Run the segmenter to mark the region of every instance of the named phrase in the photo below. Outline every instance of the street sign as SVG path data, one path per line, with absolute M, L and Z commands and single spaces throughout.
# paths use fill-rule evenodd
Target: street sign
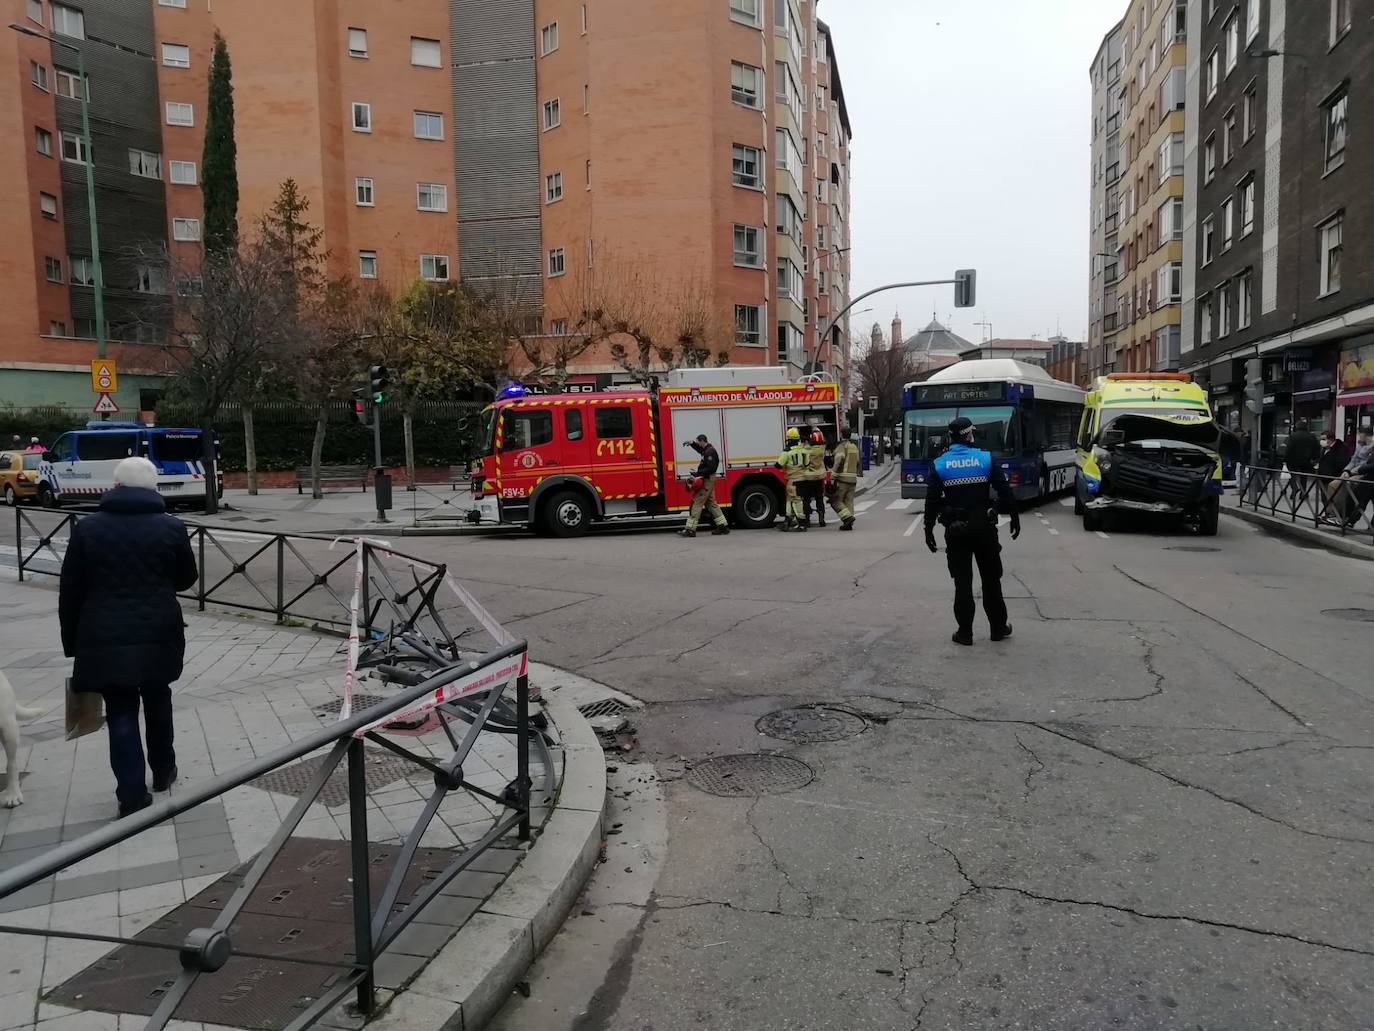
M 95 414 L 113 414 L 118 413 L 120 409 L 109 393 L 101 393 L 99 398 L 92 410 Z
M 111 394 L 117 392 L 118 386 L 117 366 L 113 359 L 103 358 L 91 360 L 91 379 L 93 392 L 99 394 Z

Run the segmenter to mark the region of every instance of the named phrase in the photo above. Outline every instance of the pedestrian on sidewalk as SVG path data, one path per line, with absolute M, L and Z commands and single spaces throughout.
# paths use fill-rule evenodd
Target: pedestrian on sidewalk
M 718 451 L 710 442 L 706 434 L 699 434 L 694 440 L 684 442 L 684 446 L 694 449 L 701 457 L 698 467 L 688 480 L 688 487 L 694 492 L 686 525 L 679 535 L 688 538 L 696 537 L 696 530 L 703 512 L 707 513 L 713 521 L 712 535 L 726 535 L 730 533 L 727 521 L 714 495 L 720 464 Z
M 196 583 L 197 568 L 184 523 L 167 513 L 157 486 L 157 468 L 145 458 L 131 457 L 118 462 L 113 473 L 114 488 L 102 495 L 98 512 L 74 523 L 60 575 L 59 614 L 64 655 L 75 659 L 71 686 L 75 691 L 100 693 L 104 699 L 119 816 L 127 816 L 152 804 L 145 775 L 151 768 L 154 791 L 166 791 L 177 778 L 170 685 L 181 676 L 185 645 L 184 625 L 177 593 Z M 147 738 L 147 763 L 137 721 L 142 702 Z
M 1320 445 L 1317 437 L 1311 433 L 1308 422 L 1301 419 L 1288 438 L 1285 459 L 1285 463 L 1290 475 L 1289 490 L 1294 501 L 1298 502 L 1307 491 L 1311 473 L 1315 470 L 1320 456 Z
M 858 433 L 851 431 L 847 439 L 842 440 L 835 449 L 831 474 L 830 504 L 841 520 L 841 531 L 852 531 L 855 524 L 855 515 L 853 508 L 861 462 Z
M 1342 475 L 1344 491 L 1354 502 L 1347 505 L 1344 514 L 1346 524 L 1351 527 L 1357 524 L 1365 509 L 1374 498 L 1374 427 L 1363 426 L 1358 430 L 1356 446 Z
M 1320 455 L 1318 460 L 1317 473 L 1320 480 L 1323 497 L 1321 515 L 1326 517 L 1331 511 L 1336 498 L 1344 486 L 1339 478 L 1350 460 L 1349 448 L 1330 430 L 1325 430 L 1320 437 Z

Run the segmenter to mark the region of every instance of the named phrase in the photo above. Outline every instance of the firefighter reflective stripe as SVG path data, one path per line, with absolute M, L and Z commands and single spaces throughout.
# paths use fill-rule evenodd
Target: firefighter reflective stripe
M 813 444 L 805 446 L 801 449 L 805 460 L 800 478 L 804 480 L 819 480 L 824 478 L 825 472 L 824 460 L 825 456 L 825 448 L 823 444 Z
M 858 446 L 850 441 L 843 441 L 838 445 L 834 455 L 834 464 L 832 470 L 832 475 L 835 481 L 852 483 L 857 481 L 860 463 L 860 454 Z

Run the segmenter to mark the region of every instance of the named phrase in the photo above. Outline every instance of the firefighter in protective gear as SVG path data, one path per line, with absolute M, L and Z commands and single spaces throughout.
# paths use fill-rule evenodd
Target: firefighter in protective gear
M 691 448 L 702 457 L 696 470 L 688 479 L 689 488 L 694 492 L 686 525 L 680 532 L 681 537 L 694 538 L 703 510 L 709 515 L 714 524 L 712 535 L 726 535 L 730 533 L 727 521 L 714 496 L 714 489 L 718 476 L 720 461 L 718 452 L 704 433 L 699 435 L 694 441 L 684 442 L 684 446 Z
M 841 531 L 852 531 L 855 523 L 853 506 L 861 464 L 861 458 L 857 432 L 851 432 L 848 438 L 837 445 L 833 458 L 829 496 L 830 504 L 841 520 Z
M 786 532 L 807 530 L 798 489 L 798 483 L 802 472 L 809 462 L 809 456 L 801 438 L 800 429 L 791 426 L 786 432 L 786 446 L 775 464 L 775 468 L 783 470 L 786 478 L 786 497 L 785 518 L 778 528 Z
M 991 639 L 999 642 L 1012 634 L 1001 586 L 1003 571 L 993 494 L 1010 513 L 1010 535 L 1014 541 L 1020 535 L 1020 522 L 1010 484 L 990 453 L 973 447 L 974 423 L 966 417 L 958 417 L 949 424 L 952 445 L 933 463 L 925 504 L 924 523 L 926 544 L 932 553 L 939 551 L 933 529 L 937 521 L 946 527 L 947 566 L 955 584 L 954 612 L 958 627 L 952 638 L 956 644 L 971 646 L 974 619 L 973 566 L 976 561 L 982 584 L 984 610 L 991 628 Z
M 810 434 L 808 442 L 804 446 L 807 462 L 798 480 L 798 492 L 802 503 L 805 525 L 810 526 L 813 506 L 816 514 L 817 524 L 820 528 L 826 527 L 823 492 L 826 475 L 826 447 L 824 435 L 819 429 Z

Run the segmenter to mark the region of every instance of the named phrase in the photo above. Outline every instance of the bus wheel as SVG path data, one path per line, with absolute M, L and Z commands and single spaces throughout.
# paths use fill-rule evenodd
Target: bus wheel
M 545 503 L 544 510 L 545 523 L 551 533 L 557 537 L 568 538 L 579 537 L 586 534 L 590 526 L 592 514 L 589 505 L 580 493 L 569 490 L 565 490 L 556 493 Z
M 740 527 L 748 529 L 759 529 L 766 528 L 775 522 L 778 512 L 778 503 L 776 494 L 766 485 L 755 483 L 741 488 L 735 495 L 732 508 L 736 521 Z

